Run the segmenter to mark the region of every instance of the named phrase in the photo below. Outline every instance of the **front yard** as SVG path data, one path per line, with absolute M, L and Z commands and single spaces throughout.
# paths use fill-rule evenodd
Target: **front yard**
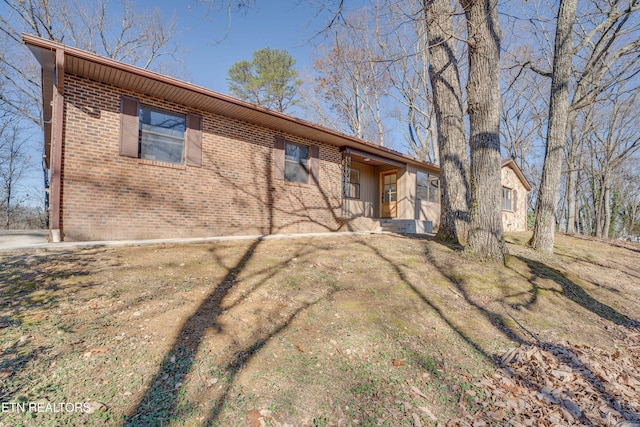
M 0 254 L 0 425 L 189 425 L 257 426 L 264 425 L 492 425 L 567 425 L 573 422 L 612 426 L 621 421 L 640 422 L 640 248 L 558 236 L 555 257 L 542 257 L 523 246 L 528 234 L 509 235 L 510 257 L 507 268 L 479 262 L 433 240 L 386 235 L 366 235 L 78 250 L 48 253 Z

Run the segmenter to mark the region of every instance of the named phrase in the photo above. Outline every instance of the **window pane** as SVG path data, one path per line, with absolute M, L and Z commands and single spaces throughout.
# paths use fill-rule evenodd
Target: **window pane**
M 308 183 L 308 172 L 306 166 L 296 162 L 285 161 L 285 180 L 291 182 L 304 183 Z
M 173 163 L 183 163 L 184 139 L 186 124 L 185 116 L 178 114 L 145 106 L 140 106 L 139 112 L 140 130 L 140 158 L 145 159 Z
M 358 199 L 360 198 L 360 174 L 359 170 L 355 169 L 350 169 L 349 179 L 349 183 L 346 184 L 344 190 L 344 197 Z
M 429 182 L 429 193 L 428 197 L 430 202 L 437 202 L 439 198 L 439 180 L 437 179 L 431 179 Z
M 308 147 L 302 145 L 286 142 L 285 147 L 285 159 L 290 161 L 299 162 L 307 165 L 308 155 Z
M 350 174 L 350 182 L 359 184 L 360 182 L 360 177 L 359 170 L 355 169 L 351 169 Z
M 168 138 L 162 135 L 142 132 L 141 137 L 140 154 L 140 158 L 150 160 L 173 163 L 182 163 L 183 147 L 183 141 L 172 138 Z
M 309 175 L 308 166 L 308 147 L 303 145 L 293 143 L 286 141 L 285 144 L 285 181 L 301 183 L 308 183 Z
M 427 188 L 423 186 L 419 186 L 418 188 L 417 186 L 417 198 L 421 200 L 426 200 L 428 199 L 428 195 Z
M 417 173 L 417 185 L 420 186 L 426 187 L 428 185 L 429 175 L 429 174 L 419 171 Z
M 512 210 L 512 190 L 508 188 L 504 187 L 502 187 L 502 209 L 505 210 Z
M 394 182 L 390 184 L 385 184 L 384 189 L 384 194 L 383 201 L 384 203 L 395 202 L 396 200 L 396 190 L 397 192 L 396 184 L 394 180 L 391 180 Z
M 349 190 L 348 197 L 358 199 L 360 198 L 360 188 L 359 184 L 349 184 Z
M 421 171 L 417 171 L 416 192 L 417 198 L 424 201 L 430 201 L 429 187 L 429 183 L 430 175 L 427 173 Z

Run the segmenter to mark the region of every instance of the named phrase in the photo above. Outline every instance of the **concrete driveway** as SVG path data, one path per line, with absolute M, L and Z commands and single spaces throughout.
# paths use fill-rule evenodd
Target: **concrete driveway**
M 0 250 L 5 250 L 18 249 L 28 247 L 36 247 L 47 244 L 49 230 L 0 230 Z

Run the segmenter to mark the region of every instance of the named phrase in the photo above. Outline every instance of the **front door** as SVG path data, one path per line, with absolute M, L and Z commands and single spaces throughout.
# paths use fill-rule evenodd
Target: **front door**
M 381 184 L 380 186 L 381 190 L 381 217 L 386 218 L 395 218 L 397 215 L 397 171 L 382 172 L 380 176 Z

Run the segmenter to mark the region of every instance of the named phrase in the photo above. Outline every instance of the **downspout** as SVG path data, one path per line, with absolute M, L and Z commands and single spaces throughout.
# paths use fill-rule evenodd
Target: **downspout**
M 54 243 L 62 242 L 63 238 L 61 230 L 61 205 L 62 163 L 63 130 L 64 108 L 64 49 L 58 47 L 55 52 L 55 83 L 53 105 L 53 125 L 51 155 L 50 209 L 50 241 Z

